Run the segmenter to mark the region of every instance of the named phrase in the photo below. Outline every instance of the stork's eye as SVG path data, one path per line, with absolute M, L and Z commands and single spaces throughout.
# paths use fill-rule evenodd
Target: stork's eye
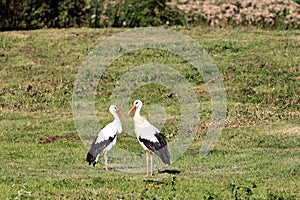
M 117 110 L 117 107 L 114 107 L 115 110 Z
M 135 105 L 139 104 L 137 103 L 139 102 L 135 102 Z

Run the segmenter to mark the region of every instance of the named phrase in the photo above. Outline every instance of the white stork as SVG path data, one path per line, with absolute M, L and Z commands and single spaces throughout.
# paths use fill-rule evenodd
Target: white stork
M 159 156 L 160 158 L 165 164 L 170 165 L 170 157 L 165 138 L 155 126 L 148 122 L 148 120 L 140 115 L 140 111 L 142 107 L 142 101 L 140 100 L 136 100 L 131 108 L 128 112 L 128 115 L 134 110 L 136 109 L 134 116 L 134 121 L 135 131 L 137 138 L 139 142 L 146 152 L 146 172 L 148 176 L 148 159 L 149 161 L 148 152 L 150 149 L 150 175 L 152 175 L 152 152 L 153 152 Z
M 86 160 L 89 164 L 89 165 L 93 164 L 94 167 L 97 164 L 100 153 L 104 152 L 105 169 L 108 170 L 108 166 L 107 161 L 108 159 L 107 154 L 110 149 L 116 144 L 117 137 L 117 133 L 118 134 L 122 132 L 122 125 L 118 115 L 122 117 L 124 117 L 120 111 L 115 105 L 111 105 L 109 108 L 110 113 L 113 115 L 114 119 L 111 123 L 107 124 L 98 134 L 98 135 L 93 142 L 87 155 Z

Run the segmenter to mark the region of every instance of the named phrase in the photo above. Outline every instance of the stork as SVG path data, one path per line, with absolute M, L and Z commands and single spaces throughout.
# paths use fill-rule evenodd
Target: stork
M 150 150 L 150 175 L 152 175 L 152 163 L 153 165 L 152 156 L 153 151 L 165 164 L 170 165 L 170 157 L 168 149 L 166 140 L 163 134 L 144 117 L 141 116 L 140 113 L 142 106 L 142 101 L 140 100 L 136 100 L 131 108 L 128 112 L 128 116 L 133 110 L 136 110 L 134 116 L 134 124 L 136 136 L 139 142 L 145 151 L 146 153 L 146 174 L 148 175 L 149 156 L 148 153 Z
M 89 164 L 89 165 L 93 164 L 94 167 L 97 164 L 99 156 L 104 151 L 105 170 L 108 171 L 108 155 L 107 157 L 108 152 L 116 143 L 117 138 L 117 134 L 121 133 L 122 131 L 122 125 L 119 116 L 124 117 L 122 113 L 120 111 L 115 105 L 111 105 L 109 108 L 110 113 L 114 116 L 114 120 L 108 124 L 99 132 L 97 137 L 96 137 L 91 145 L 89 152 L 87 154 L 86 160 Z

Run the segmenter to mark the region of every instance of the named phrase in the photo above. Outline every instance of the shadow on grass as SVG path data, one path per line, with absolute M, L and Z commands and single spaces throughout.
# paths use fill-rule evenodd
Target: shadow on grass
M 159 171 L 161 170 L 157 171 L 161 174 L 163 173 L 172 174 L 179 174 L 182 172 L 179 170 L 171 170 L 167 169 L 165 170 Z

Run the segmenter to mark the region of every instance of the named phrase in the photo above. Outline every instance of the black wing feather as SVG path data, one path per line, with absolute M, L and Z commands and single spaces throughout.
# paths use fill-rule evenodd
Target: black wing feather
M 157 133 L 154 135 L 158 140 L 158 142 L 153 142 L 144 138 L 139 137 L 139 141 L 143 143 L 147 148 L 159 156 L 164 163 L 170 165 L 170 157 L 169 152 L 167 147 L 167 143 L 165 138 L 163 134 L 159 133 Z
M 103 151 L 112 141 L 113 143 L 113 141 L 117 135 L 116 133 L 113 137 L 110 137 L 106 140 L 101 141 L 100 143 L 96 143 L 97 139 L 97 137 L 96 137 L 91 146 L 86 158 L 86 160 L 89 164 L 89 165 L 93 164 L 93 166 L 95 166 L 97 162 L 96 161 L 97 155 Z

